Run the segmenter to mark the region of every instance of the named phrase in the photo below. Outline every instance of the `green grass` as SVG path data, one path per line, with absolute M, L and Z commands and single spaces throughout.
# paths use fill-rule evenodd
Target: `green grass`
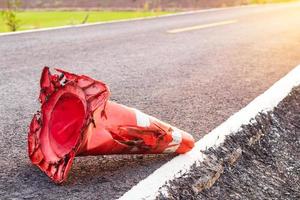
M 153 16 L 157 16 L 172 13 L 170 12 L 163 12 L 141 11 L 25 11 L 23 12 L 17 12 L 17 17 L 20 21 L 20 28 L 17 30 L 26 30 L 42 28 L 51 27 L 55 27 L 67 25 L 72 25 L 81 24 L 89 13 L 89 16 L 86 23 L 101 22 L 117 20 Z M 8 32 L 9 29 L 6 26 L 0 14 L 0 32 Z

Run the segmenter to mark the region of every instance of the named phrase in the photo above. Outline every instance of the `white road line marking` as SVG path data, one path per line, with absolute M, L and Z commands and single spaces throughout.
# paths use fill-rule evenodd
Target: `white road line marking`
M 282 100 L 289 94 L 293 87 L 300 85 L 300 64 L 265 92 L 256 98 L 249 104 L 238 112 L 236 113 L 197 142 L 192 150 L 186 154 L 180 155 L 171 160 L 155 171 L 145 179 L 141 181 L 124 194 L 119 200 L 151 199 L 155 199 L 159 191 L 163 193 L 167 192 L 160 188 L 168 181 L 178 177 L 182 174 L 189 170 L 194 163 L 200 164 L 207 156 L 199 151 L 205 150 L 211 147 L 216 147 L 225 141 L 225 137 L 232 134 L 240 129 L 241 125 L 249 123 L 249 120 L 254 117 L 260 112 L 265 112 L 273 109 Z
M 205 24 L 194 26 L 187 27 L 183 28 L 174 29 L 166 31 L 168 32 L 166 33 L 171 33 L 171 34 L 184 32 L 198 30 L 208 28 L 214 27 L 227 25 L 236 23 L 239 21 L 234 19 L 235 20 L 230 20 L 217 22 L 213 23 Z

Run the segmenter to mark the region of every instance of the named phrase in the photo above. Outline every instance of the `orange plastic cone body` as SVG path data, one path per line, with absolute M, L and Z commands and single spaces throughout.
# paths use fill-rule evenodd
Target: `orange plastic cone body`
M 41 111 L 34 116 L 30 126 L 28 137 L 28 152 L 32 163 L 36 165 L 50 177 L 54 182 L 59 183 L 63 182 L 66 178 L 75 156 L 121 154 L 139 154 L 184 153 L 192 149 L 194 145 L 194 138 L 189 134 L 157 119 L 147 115 L 136 109 L 130 108 L 108 100 L 110 93 L 107 86 L 103 83 L 92 79 L 86 76 L 80 76 L 60 70 L 61 76 L 50 74 L 49 68 L 45 67 L 42 74 L 40 100 L 42 104 Z

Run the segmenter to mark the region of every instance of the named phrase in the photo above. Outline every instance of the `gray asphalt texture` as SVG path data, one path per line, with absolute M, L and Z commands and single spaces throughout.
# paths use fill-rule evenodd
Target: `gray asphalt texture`
M 114 199 L 118 197 L 170 159 L 173 155 L 131 156 L 105 156 L 77 158 L 74 164 L 68 181 L 62 186 L 55 185 L 35 167 L 31 165 L 27 155 L 27 135 L 28 125 L 34 112 L 39 109 L 38 96 L 40 72 L 43 66 L 58 67 L 81 74 L 86 74 L 104 81 L 110 86 L 113 100 L 139 109 L 193 134 L 197 140 L 221 123 L 269 87 L 294 67 L 300 63 L 300 4 L 287 4 L 237 8 L 224 10 L 137 21 L 73 28 L 0 37 L 0 97 L 1 101 L 0 110 L 0 196 L 4 199 L 31 199 Z M 175 34 L 168 34 L 166 30 L 222 21 L 236 19 L 239 23 Z
M 204 152 L 209 158 L 198 166 L 194 165 L 190 171 L 186 173 L 180 178 L 173 180 L 166 187 L 168 190 L 168 196 L 161 194 L 158 199 L 198 199 L 196 200 L 235 199 L 254 199 L 261 200 L 266 199 L 279 200 L 300 199 L 300 116 L 300 86 L 297 86 L 276 108 L 266 113 L 258 113 L 254 119 L 249 120 L 249 124 L 244 124 L 239 131 L 226 138 L 224 143 L 216 149 L 211 148 Z

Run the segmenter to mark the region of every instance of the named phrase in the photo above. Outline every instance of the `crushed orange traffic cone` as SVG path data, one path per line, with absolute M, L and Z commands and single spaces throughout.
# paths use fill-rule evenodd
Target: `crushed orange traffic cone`
M 41 89 L 39 98 L 41 103 L 41 112 L 36 113 L 31 122 L 28 137 L 28 152 L 32 163 L 36 165 L 50 177 L 54 182 L 59 183 L 63 182 L 66 178 L 75 156 L 114 154 L 149 154 L 170 153 L 174 152 L 179 154 L 184 153 L 192 149 L 194 145 L 194 138 L 189 134 L 157 119 L 147 115 L 138 110 L 115 103 L 108 100 L 110 93 L 108 87 L 103 83 L 83 75 L 77 75 L 57 69 L 61 74 L 52 75 L 47 66 L 43 70 L 40 82 Z

